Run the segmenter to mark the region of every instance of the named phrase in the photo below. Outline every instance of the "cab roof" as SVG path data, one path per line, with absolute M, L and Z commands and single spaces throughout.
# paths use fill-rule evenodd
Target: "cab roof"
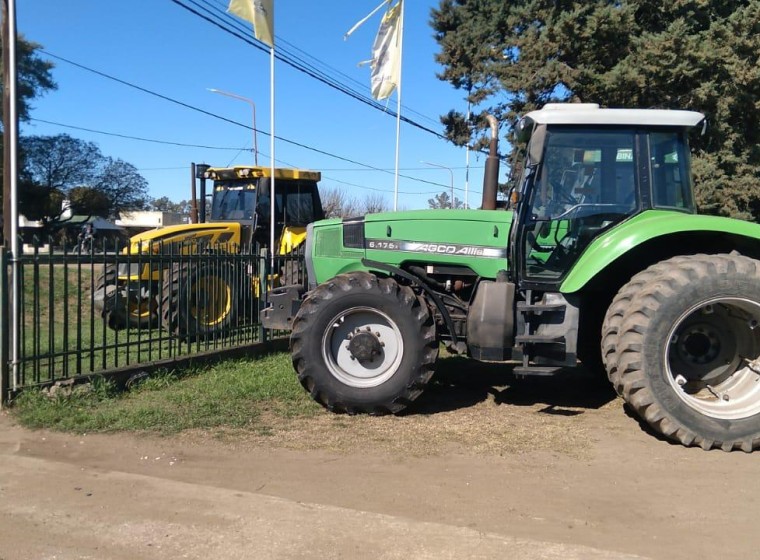
M 542 109 L 528 113 L 522 118 L 520 128 L 529 127 L 533 124 L 592 125 L 632 125 L 653 126 L 694 127 L 705 119 L 704 114 L 694 111 L 654 109 L 622 109 L 600 108 L 598 104 L 586 103 L 551 103 L 545 105 Z
M 211 167 L 204 174 L 206 178 L 214 180 L 222 180 L 241 179 L 265 177 L 271 177 L 271 168 L 259 166 L 236 166 L 227 168 L 219 168 Z M 288 180 L 301 180 L 321 181 L 321 173 L 317 171 L 305 170 L 289 168 L 275 168 L 274 171 L 275 180 L 279 179 Z

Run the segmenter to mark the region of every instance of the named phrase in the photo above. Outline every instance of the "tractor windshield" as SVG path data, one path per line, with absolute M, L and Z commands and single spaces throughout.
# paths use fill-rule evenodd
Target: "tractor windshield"
M 211 215 L 211 221 L 252 221 L 254 217 L 257 191 L 255 185 L 247 182 L 243 183 L 239 181 L 215 181 Z

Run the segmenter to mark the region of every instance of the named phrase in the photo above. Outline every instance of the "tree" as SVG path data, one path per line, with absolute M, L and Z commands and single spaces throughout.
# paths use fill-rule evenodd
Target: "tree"
M 25 155 L 25 164 L 21 172 L 37 185 L 50 189 L 58 189 L 65 192 L 69 189 L 86 183 L 97 174 L 103 157 L 97 145 L 93 143 L 74 138 L 65 133 L 57 136 L 35 136 L 25 137 L 20 140 L 21 147 Z
M 69 191 L 68 197 L 72 214 L 92 216 L 108 217 L 112 205 L 110 200 L 106 194 L 102 191 L 91 187 L 75 187 Z
M 17 87 L 16 91 L 18 103 L 17 108 L 18 116 L 20 121 L 28 121 L 32 100 L 57 87 L 52 77 L 53 64 L 39 57 L 37 53 L 43 46 L 26 40 L 22 35 L 18 35 L 16 43 Z M 51 200 L 56 198 L 52 192 L 39 193 L 44 195 L 39 205 L 40 208 L 55 203 Z M 4 158 L 0 156 L 0 185 L 4 184 Z M 3 45 L 0 43 L 0 72 L 4 74 L 5 70 L 2 66 L 2 53 Z M 0 126 L 0 144 L 5 145 L 4 132 Z M 23 167 L 23 151 L 19 151 L 19 167 Z M 4 195 L 0 200 L 0 216 L 4 215 L 3 211 Z M 4 83 L 0 83 L 0 95 L 4 95 Z M 0 119 L 4 110 L 4 104 L 0 104 Z M 24 185 L 24 180 L 19 179 L 19 189 Z M 2 230 L 0 226 L 0 238 L 2 238 Z M 19 199 L 19 206 L 24 205 Z
M 191 205 L 189 201 L 183 200 L 178 203 L 173 202 L 168 197 L 164 196 L 152 200 L 149 205 L 151 210 L 165 212 L 171 212 L 185 214 L 189 214 L 191 210 Z
M 512 129 L 518 116 L 552 101 L 575 101 L 594 102 L 611 107 L 681 108 L 705 112 L 710 126 L 705 136 L 692 136 L 697 201 L 702 211 L 758 220 L 760 214 L 760 66 L 756 63 L 760 45 L 757 23 L 760 19 L 760 2 L 753 0 L 726 2 L 718 0 L 688 0 L 666 3 L 650 0 L 594 1 L 590 2 L 534 0 L 441 0 L 438 8 L 431 11 L 431 23 L 441 51 L 435 56 L 445 69 L 438 77 L 465 91 L 474 108 L 469 123 L 461 112 L 453 110 L 441 118 L 450 139 L 459 144 L 474 141 L 484 114 L 489 112 L 506 124 L 507 138 L 513 143 Z
M 58 189 L 53 189 L 38 185 L 28 180 L 23 179 L 19 181 L 19 213 L 25 216 L 28 220 L 45 222 L 50 219 L 50 216 L 56 216 L 60 214 L 62 210 L 62 204 L 66 197 L 64 193 Z
M 18 105 L 18 116 L 21 121 L 28 121 L 31 108 L 31 101 L 49 91 L 57 89 L 57 85 L 50 74 L 55 64 L 42 59 L 37 52 L 42 49 L 42 45 L 27 40 L 19 34 L 16 47 L 18 83 L 17 89 Z M 4 85 L 0 83 L 0 93 L 4 94 Z M 0 56 L 0 70 L 2 70 L 2 60 Z M 2 53 L 2 45 L 0 45 L 0 53 Z
M 148 208 L 147 182 L 139 173 L 133 165 L 120 159 L 107 158 L 102 159 L 100 168 L 97 173 L 91 180 L 92 186 L 106 195 L 111 203 L 109 213 L 113 216 L 125 211 L 142 210 Z
M 442 191 L 441 193 L 434 196 L 434 198 L 428 199 L 428 204 L 431 209 L 448 209 L 452 208 L 452 204 L 451 197 L 447 191 Z M 455 196 L 454 199 L 453 208 L 459 209 L 460 208 L 464 208 L 463 202 Z
M 356 198 L 348 196 L 345 191 L 339 188 L 320 188 L 320 196 L 324 213 L 326 218 L 333 218 L 338 217 L 343 218 L 361 215 L 360 205 Z
M 348 196 L 344 190 L 337 188 L 320 188 L 320 196 L 322 205 L 326 218 L 340 217 L 342 218 L 359 216 L 372 213 L 384 212 L 389 210 L 389 206 L 382 194 L 378 193 L 368 194 L 362 200 Z
M 389 211 L 389 205 L 381 193 L 373 193 L 365 196 L 361 203 L 361 213 L 366 214 L 384 212 Z
M 125 210 L 137 210 L 145 208 L 147 199 L 147 181 L 139 174 L 134 166 L 122 160 L 103 156 L 96 144 L 63 134 L 55 136 L 35 136 L 22 138 L 21 145 L 25 155 L 21 177 L 24 187 L 19 190 L 20 211 L 29 219 L 35 218 L 47 223 L 58 220 L 62 211 L 62 200 L 66 197 L 71 198 L 73 212 L 111 217 Z

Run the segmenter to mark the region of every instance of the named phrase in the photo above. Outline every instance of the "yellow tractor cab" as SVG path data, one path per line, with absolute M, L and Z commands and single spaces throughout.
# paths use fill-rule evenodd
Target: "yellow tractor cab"
M 204 177 L 213 181 L 213 194 L 209 223 L 234 222 L 240 226 L 240 242 L 245 244 L 252 242 L 264 246 L 269 246 L 271 203 L 271 169 L 267 167 L 249 166 L 238 166 L 231 168 L 210 168 L 204 173 Z M 320 172 L 285 168 L 275 168 L 275 235 L 276 241 L 275 254 L 288 254 L 303 242 L 307 225 L 324 217 L 317 185 L 321 177 Z

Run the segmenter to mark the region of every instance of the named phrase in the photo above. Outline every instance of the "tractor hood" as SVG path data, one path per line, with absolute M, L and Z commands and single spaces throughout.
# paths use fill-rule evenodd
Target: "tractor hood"
M 494 278 L 499 270 L 507 269 L 507 248 L 513 212 L 501 210 L 453 210 L 443 209 L 380 213 L 356 218 L 324 220 L 313 224 L 307 250 L 308 260 L 307 264 L 318 284 L 340 273 L 366 269 L 361 259 L 381 262 L 391 266 L 402 267 L 412 264 L 465 266 L 481 277 Z
M 494 211 L 474 209 L 425 209 L 423 210 L 418 210 L 391 212 L 385 212 L 366 215 L 358 219 L 363 219 L 366 223 L 377 222 L 387 222 L 416 220 L 433 221 L 441 221 L 441 220 L 454 222 L 469 221 L 495 223 L 511 223 L 511 211 L 495 210 Z
M 179 244 L 189 241 L 196 243 L 216 245 L 226 244 L 237 245 L 241 244 L 241 224 L 237 222 L 215 222 L 211 223 L 187 224 L 164 227 L 140 233 L 130 238 L 129 252 L 133 254 L 151 252 L 161 252 L 160 247 L 166 243 Z

